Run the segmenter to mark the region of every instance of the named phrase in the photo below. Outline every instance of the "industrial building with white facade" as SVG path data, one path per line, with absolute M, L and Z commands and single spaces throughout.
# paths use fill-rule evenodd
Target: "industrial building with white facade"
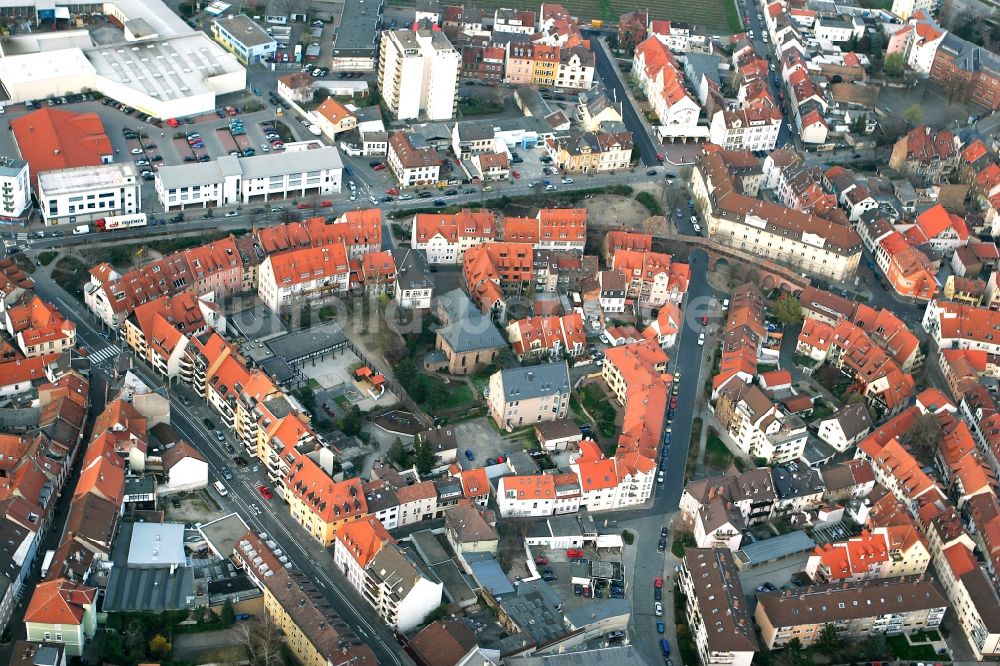
M 20 34 L 6 38 L 0 63 L 0 82 L 12 103 L 91 91 L 97 91 L 144 113 L 160 118 L 181 117 L 215 109 L 217 95 L 239 91 L 246 87 L 246 71 L 237 59 L 204 34 L 191 28 L 167 6 L 157 0 L 118 0 L 97 5 L 51 4 L 57 16 L 91 12 L 94 7 L 100 7 L 108 17 L 122 26 L 122 42 L 96 44 L 87 30 L 67 30 L 56 33 Z M 20 0 L 0 0 L 0 14 L 40 19 L 49 16 L 39 3 Z
M 194 207 L 217 207 L 315 195 L 325 195 L 340 192 L 343 165 L 338 149 L 330 147 L 315 147 L 317 142 L 303 142 L 312 145 L 312 149 L 296 150 L 296 144 L 288 144 L 287 152 L 244 157 L 225 155 L 212 162 L 161 167 L 156 174 L 155 183 L 158 200 L 165 210 L 181 210 Z

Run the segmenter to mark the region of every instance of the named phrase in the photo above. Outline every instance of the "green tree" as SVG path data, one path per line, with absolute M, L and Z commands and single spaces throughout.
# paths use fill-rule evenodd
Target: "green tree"
M 387 456 L 390 461 L 401 464 L 405 454 L 405 450 L 401 439 L 397 437 L 387 452 Z
M 232 625 L 235 621 L 235 611 L 231 600 L 227 598 L 221 610 L 220 617 L 221 621 L 227 626 Z
M 351 436 L 357 436 L 362 430 L 362 420 L 360 410 L 357 405 L 352 405 L 346 412 L 344 417 L 339 420 L 338 425 L 339 429 L 346 435 Z
M 837 652 L 842 647 L 842 641 L 835 628 L 833 624 L 825 624 L 822 629 L 817 639 L 816 644 L 819 651 L 826 655 L 831 655 Z
M 172 652 L 172 646 L 165 636 L 156 633 L 149 642 L 149 653 L 158 657 L 166 657 Z
M 912 126 L 917 126 L 923 124 L 923 114 L 921 106 L 918 104 L 913 104 L 903 112 L 903 118 Z
M 940 424 L 935 414 L 927 413 L 917 417 L 906 435 L 906 442 L 912 449 L 914 456 L 920 461 L 926 464 L 932 463 L 942 438 L 942 433 Z
M 801 304 L 798 299 L 790 296 L 786 296 L 776 301 L 771 303 L 771 311 L 781 324 L 785 326 L 793 326 L 802 322 L 803 318 L 803 314 Z
M 423 438 L 419 438 L 414 445 L 414 460 L 417 470 L 420 475 L 428 475 L 435 465 L 436 459 L 434 452 L 431 449 L 430 443 Z
M 885 57 L 883 68 L 885 74 L 894 77 L 898 76 L 903 72 L 904 60 L 902 54 L 898 53 L 892 53 Z

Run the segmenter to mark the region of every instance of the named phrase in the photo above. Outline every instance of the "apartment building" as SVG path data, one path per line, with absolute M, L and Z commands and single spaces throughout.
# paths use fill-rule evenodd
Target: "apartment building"
M 565 361 L 499 371 L 490 376 L 488 403 L 490 415 L 499 427 L 513 429 L 545 421 L 552 421 L 567 417 L 569 406 L 570 384 L 568 366 Z
M 9 333 L 21 354 L 28 358 L 52 354 L 59 354 L 75 347 L 77 327 L 75 322 L 69 320 L 53 305 L 44 301 L 40 297 L 36 296 L 28 301 L 8 308 L 0 312 L 0 329 Z
M 441 604 L 443 584 L 427 579 L 373 515 L 347 526 L 338 532 L 334 547 L 334 564 L 345 576 L 354 588 L 376 611 L 384 622 L 398 631 L 404 632 L 422 624 L 427 616 Z
M 862 245 L 859 236 L 848 224 L 819 216 L 811 215 L 743 194 L 718 150 L 708 147 L 699 157 L 692 176 L 691 187 L 696 203 L 707 219 L 709 236 L 721 243 L 764 258 L 793 266 L 797 270 L 839 281 L 854 275 L 860 260 Z
M 264 595 L 264 610 L 284 635 L 284 643 L 300 663 L 312 666 L 346 666 L 350 664 L 376 663 L 376 658 L 372 650 L 329 608 L 320 608 L 315 599 L 315 589 L 311 584 L 307 590 L 302 581 L 286 568 L 271 549 L 254 532 L 248 532 L 234 546 L 234 558 L 248 578 L 261 589 Z
M 425 252 L 428 264 L 461 264 L 468 249 L 477 245 L 494 240 L 497 236 L 497 226 L 498 222 L 494 213 L 487 210 L 477 211 L 465 209 L 455 214 L 434 214 L 422 213 L 415 215 L 411 224 L 411 247 Z
M 818 546 L 807 562 L 805 572 L 817 583 L 855 582 L 883 577 L 883 567 L 889 560 L 889 546 L 884 534 L 864 531 L 859 535 L 845 541 L 828 543 Z
M 978 308 L 963 304 L 933 299 L 928 303 L 922 322 L 923 328 L 929 333 L 939 349 L 983 350 L 989 354 L 1000 354 L 1000 342 L 995 333 L 1000 325 L 1000 312 L 984 308 Z
M 747 455 L 756 458 L 762 458 L 771 463 L 786 463 L 801 458 L 807 439 L 806 423 L 799 418 L 781 409 L 757 386 L 738 381 L 734 381 L 727 384 L 719 393 L 715 411 L 719 422 Z
M 624 274 L 627 281 L 626 298 L 635 299 L 640 306 L 657 308 L 669 303 L 680 305 L 686 292 L 690 278 L 690 268 L 687 264 L 674 262 L 670 255 L 660 253 L 636 251 L 623 249 L 615 252 L 612 258 L 611 268 Z
M 163 296 L 139 305 L 125 320 L 119 330 L 119 336 L 134 352 L 164 378 L 179 377 L 187 361 L 186 349 L 191 339 L 212 330 L 226 332 L 225 318 L 220 307 L 215 303 L 214 292 L 199 296 L 192 292 L 185 292 L 173 297 Z
M 38 583 L 31 595 L 24 617 L 26 636 L 29 641 L 62 643 L 66 653 L 71 656 L 81 656 L 86 643 L 93 639 L 97 625 L 96 588 L 63 578 L 58 578 Z
M 46 226 L 65 225 L 89 222 L 112 215 L 140 213 L 142 207 L 140 187 L 141 183 L 137 168 L 131 164 L 106 164 L 98 166 L 77 167 L 45 171 L 37 174 L 38 204 Z
M 581 487 L 577 474 L 539 474 L 535 475 L 520 475 L 500 477 L 497 488 L 497 502 L 501 517 L 536 517 L 575 513 L 579 510 L 581 501 Z
M 222 18 L 217 18 L 213 21 L 211 29 L 214 39 L 237 58 L 243 65 L 259 64 L 274 56 L 277 50 L 277 41 L 246 14 L 232 14 Z
M 417 119 L 422 115 L 428 120 L 446 120 L 455 116 L 458 83 L 461 70 L 461 53 L 455 49 L 444 33 L 435 28 L 431 30 L 423 29 L 403 29 L 383 31 L 381 37 L 378 82 L 382 97 L 391 115 L 397 120 Z
M 566 90 L 588 90 L 592 87 L 596 61 L 596 55 L 590 50 L 582 46 L 574 46 L 558 49 L 558 66 L 554 83 L 556 87 Z
M 963 91 L 965 99 L 993 111 L 1000 109 L 1000 58 L 994 52 L 960 38 L 952 33 L 947 33 L 936 51 L 933 64 L 930 70 L 930 79 L 938 84 L 952 87 Z
M 958 140 L 953 133 L 947 130 L 936 130 L 920 124 L 895 143 L 889 161 L 889 166 L 907 177 L 912 181 L 924 185 L 937 184 L 957 169 L 960 155 L 958 148 Z
M 259 270 L 258 294 L 263 302 L 277 314 L 287 311 L 291 308 L 329 302 L 348 291 L 350 280 L 350 269 L 345 249 L 341 246 L 323 246 L 314 248 L 306 248 L 268 256 L 262 263 Z
M 575 251 L 582 253 L 586 242 L 587 212 L 585 208 L 541 208 L 535 217 L 501 217 L 499 220 L 502 240 L 507 241 L 531 244 L 535 250 Z
M 205 208 L 255 204 L 295 197 L 303 198 L 340 192 L 343 166 L 338 149 L 328 146 L 243 157 L 224 155 L 211 162 L 160 167 L 155 174 L 155 187 L 160 205 L 167 211 L 181 211 L 191 208 Z
M 436 150 L 430 147 L 416 148 L 407 133 L 398 130 L 390 135 L 388 143 L 387 161 L 401 188 L 433 184 L 440 180 L 441 158 Z
M 941 588 L 933 578 L 917 576 L 870 581 L 810 586 L 800 590 L 758 593 L 755 615 L 765 645 L 770 649 L 781 649 L 796 637 L 804 648 L 813 645 L 826 625 L 832 625 L 841 634 L 857 641 L 873 634 L 907 634 L 938 628 L 949 605 Z
M 686 88 L 683 71 L 668 47 L 653 35 L 641 43 L 635 50 L 633 61 L 633 70 L 659 120 L 658 132 L 662 138 L 676 139 L 681 138 L 708 138 L 708 128 L 697 125 L 702 109 Z
M 724 549 L 700 548 L 686 548 L 678 584 L 687 599 L 686 618 L 702 664 L 710 665 L 750 666 L 759 647 L 749 609 L 731 551 Z
M 0 159 L 0 201 L 0 216 L 7 218 L 15 218 L 24 213 L 30 203 L 31 195 L 28 161 L 11 157 L 3 156 Z
M 569 315 L 559 316 L 538 316 L 512 321 L 507 327 L 507 339 L 520 360 L 545 357 L 557 358 L 563 355 L 575 357 L 583 354 L 586 348 L 586 331 L 581 313 L 574 313 Z
M 842 452 L 855 445 L 870 432 L 872 425 L 871 419 L 864 405 L 858 404 L 847 406 L 825 418 L 819 420 L 816 432 L 817 437 L 838 451 Z
M 506 318 L 507 298 L 525 296 L 533 283 L 533 271 L 534 267 L 533 246 L 527 243 L 511 242 L 488 242 L 468 249 L 463 259 L 463 275 L 466 287 L 473 300 L 484 314 L 489 314 L 495 321 L 502 321 Z
M 568 134 L 548 139 L 546 144 L 549 154 L 560 169 L 567 173 L 579 173 L 612 172 L 628 168 L 631 164 L 633 144 L 631 132 L 576 132 L 572 131 Z
M 430 309 L 434 283 L 430 274 L 430 269 L 424 252 L 414 249 L 402 248 L 393 251 L 393 255 L 397 268 L 395 283 L 394 299 L 399 307 L 407 309 Z

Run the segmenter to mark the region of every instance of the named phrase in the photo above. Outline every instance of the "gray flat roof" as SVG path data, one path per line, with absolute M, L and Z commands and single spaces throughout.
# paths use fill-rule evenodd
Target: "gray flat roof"
M 574 651 L 557 654 L 534 655 L 523 657 L 512 657 L 505 659 L 508 664 L 519 666 L 618 666 L 622 664 L 639 664 L 644 662 L 644 658 L 633 645 L 624 645 L 593 650 Z M 590 604 L 584 608 L 592 606 L 603 606 L 603 604 Z
M 201 526 L 200 530 L 208 542 L 211 549 L 220 557 L 227 558 L 233 553 L 235 545 L 251 530 L 237 513 L 231 513 L 216 520 Z
M 248 48 L 274 42 L 274 38 L 249 17 L 243 14 L 235 14 L 222 18 L 217 18 L 214 22 L 224 29 L 236 40 Z
M 102 607 L 102 611 L 152 611 L 188 608 L 195 598 L 193 569 L 185 566 L 172 571 L 168 568 L 151 568 L 116 565 L 112 568 Z
M 765 563 L 776 559 L 813 550 L 816 545 L 815 541 L 803 531 L 794 531 L 786 534 L 748 544 L 735 554 L 735 558 L 743 565 L 753 565 Z
M 235 326 L 237 332 L 249 340 L 258 340 L 287 332 L 287 329 L 281 321 L 280 317 L 276 316 L 267 308 L 263 306 L 255 306 L 235 313 L 227 318 L 227 324 Z M 267 316 L 263 315 L 266 310 Z
M 131 538 L 127 561 L 128 565 L 155 567 L 161 567 L 173 564 L 184 564 L 186 560 L 184 552 L 184 523 L 133 523 Z
M 479 585 L 495 597 L 515 593 L 515 588 L 504 572 L 498 561 L 490 558 L 484 558 L 478 561 L 471 562 L 472 573 Z
M 265 343 L 275 355 L 285 358 L 289 363 L 293 363 L 297 360 L 328 350 L 336 349 L 346 344 L 347 338 L 340 326 L 335 321 L 326 323 L 270 340 Z
M 453 603 L 457 603 L 463 607 L 476 601 L 477 597 L 475 592 L 469 584 L 465 576 L 458 568 L 453 560 L 447 560 L 431 567 L 433 574 L 443 583 L 445 596 Z
M 379 28 L 383 6 L 382 0 L 361 2 L 352 1 L 344 3 L 340 23 L 333 40 L 333 57 L 344 55 L 343 51 L 376 51 L 378 47 L 379 33 Z
M 266 178 L 326 169 L 342 168 L 343 164 L 338 150 L 333 147 L 325 146 L 321 149 L 300 151 L 289 151 L 242 157 L 224 155 L 213 161 L 202 163 L 185 164 L 161 167 L 157 175 L 164 189 L 168 190 L 220 182 L 228 175 L 240 175 L 245 179 Z

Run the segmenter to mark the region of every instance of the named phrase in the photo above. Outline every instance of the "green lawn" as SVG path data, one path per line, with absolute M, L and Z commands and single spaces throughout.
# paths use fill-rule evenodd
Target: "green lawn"
M 466 405 L 470 405 L 473 401 L 473 395 L 471 389 L 463 382 L 457 382 L 446 383 L 442 380 L 436 377 L 428 376 L 427 389 L 428 396 L 435 394 L 445 395 L 439 406 L 439 409 L 447 410 L 456 408 Z
M 899 660 L 905 661 L 912 660 L 925 660 L 934 662 L 947 661 L 951 661 L 947 655 L 938 655 L 930 645 L 911 646 L 904 635 L 887 636 L 886 642 L 893 655 Z
M 721 439 L 716 434 L 710 433 L 707 439 L 705 457 L 705 466 L 723 470 L 734 462 L 735 458 Z
M 66 256 L 59 260 L 53 269 L 52 274 L 53 280 L 65 290 L 79 300 L 83 301 L 83 285 L 89 278 L 89 271 L 88 267 L 78 260 L 73 257 Z
M 581 393 L 584 407 L 594 417 L 599 432 L 605 437 L 611 437 L 616 433 L 615 420 L 617 413 L 608 396 L 594 383 L 584 387 Z

